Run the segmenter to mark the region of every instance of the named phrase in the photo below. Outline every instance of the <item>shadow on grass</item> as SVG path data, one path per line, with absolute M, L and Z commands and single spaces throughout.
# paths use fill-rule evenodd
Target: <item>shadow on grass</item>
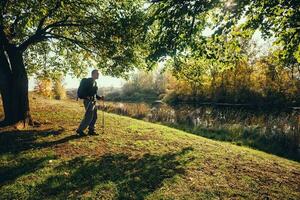
M 175 153 L 169 153 L 161 155 L 154 155 L 146 154 L 140 158 L 132 158 L 125 154 L 109 154 L 104 156 L 99 159 L 94 159 L 86 160 L 82 157 L 76 158 L 59 166 L 55 169 L 59 175 L 49 177 L 44 183 L 36 187 L 35 196 L 42 196 L 46 198 L 61 198 L 79 197 L 88 194 L 91 198 L 104 199 L 143 199 L 148 195 L 152 193 L 162 186 L 165 179 L 168 179 L 185 173 L 184 167 L 186 163 L 191 161 L 183 158 L 185 154 L 193 150 L 192 148 L 185 148 L 180 151 Z
M 182 130 L 197 135 L 211 139 L 221 141 L 225 141 L 230 142 L 239 146 L 247 146 L 259 150 L 272 154 L 282 157 L 300 162 L 300 154 L 298 149 L 297 142 L 293 137 L 287 137 L 282 134 L 262 134 L 253 130 L 252 131 L 248 130 L 244 130 L 238 133 L 224 129 L 211 129 L 197 128 L 197 129 L 184 126 L 176 126 L 168 125 L 168 126 Z
M 6 183 L 6 182 L 13 181 L 19 177 L 24 175 L 32 173 L 41 168 L 53 157 L 49 156 L 46 156 L 48 157 L 36 158 L 28 158 L 24 159 L 24 158 L 15 165 L 15 164 L 7 166 L 0 166 L 0 186 Z
M 49 129 L 45 130 L 39 130 L 17 131 L 8 131 L 0 132 L 0 155 L 7 153 L 11 153 L 16 154 L 26 150 L 32 149 L 36 149 L 50 147 L 59 144 L 78 138 L 78 136 L 74 135 L 68 136 L 58 140 L 52 141 L 37 142 L 36 140 L 39 138 L 46 137 L 52 135 L 57 135 L 61 134 L 64 130 L 65 129 L 60 129 L 56 130 L 52 129 Z

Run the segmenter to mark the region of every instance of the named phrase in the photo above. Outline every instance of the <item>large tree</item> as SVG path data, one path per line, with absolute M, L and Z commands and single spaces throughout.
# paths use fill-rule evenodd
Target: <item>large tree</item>
M 150 18 L 149 23 L 157 31 L 153 33 L 157 39 L 152 46 L 153 52 L 150 58 L 156 60 L 167 55 L 172 56 L 176 56 L 181 53 L 189 50 L 202 52 L 206 55 L 206 38 L 203 34 L 204 29 L 210 26 L 214 33 L 213 37 L 221 35 L 229 35 L 231 31 L 238 27 L 242 31 L 251 30 L 253 35 L 255 30 L 259 30 L 265 38 L 275 38 L 274 43 L 281 51 L 277 58 L 287 66 L 299 66 L 300 58 L 300 0 L 274 0 L 272 1 L 266 0 L 199 0 L 181 1 L 175 0 L 150 0 L 151 4 L 149 11 Z M 219 45 L 219 40 L 217 39 L 214 44 Z
M 143 53 L 136 53 L 141 50 L 140 43 L 144 29 L 140 20 L 144 18 L 144 9 L 140 1 L 136 0 L 123 1 L 103 0 L 1 0 L 0 7 L 0 92 L 2 96 L 5 118 L 0 125 L 10 125 L 20 121 L 25 121 L 31 119 L 29 110 L 28 91 L 28 72 L 33 73 L 37 72 L 43 68 L 53 71 L 59 71 L 64 73 L 71 72 L 78 76 L 91 62 L 98 65 L 104 72 L 116 75 L 122 74 L 141 64 Z

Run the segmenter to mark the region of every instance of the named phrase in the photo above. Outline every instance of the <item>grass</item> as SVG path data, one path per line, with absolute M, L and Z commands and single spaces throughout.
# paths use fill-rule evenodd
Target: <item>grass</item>
M 246 129 L 242 127 L 236 128 L 230 124 L 227 128 L 220 128 L 216 129 L 212 128 L 204 128 L 198 127 L 194 128 L 184 125 L 169 125 L 169 126 L 191 133 L 207 138 L 220 141 L 224 141 L 241 146 L 245 146 L 269 153 L 274 154 L 286 158 L 294 160 L 300 162 L 300 153 L 298 148 L 298 144 L 299 132 L 296 136 L 289 134 L 279 133 L 267 134 L 263 134 L 258 131 L 254 129 Z
M 245 146 L 270 153 L 300 162 L 300 132 L 297 111 L 282 112 L 276 113 L 276 112 L 252 110 L 225 108 L 202 107 L 195 110 L 182 106 L 175 109 L 165 105 L 152 109 L 149 105 L 142 103 L 126 103 L 106 102 L 105 107 L 105 111 L 134 118 L 157 123 L 181 130 L 211 139 L 229 142 L 241 146 Z
M 77 138 L 74 133 L 83 114 L 83 108 L 79 102 L 67 100 L 60 101 L 52 100 L 47 100 L 37 96 L 31 96 L 32 115 L 42 123 L 41 127 L 29 128 L 25 130 L 17 131 L 13 127 L 0 130 L 0 199 L 164 199 L 300 199 L 300 163 L 251 149 L 230 144 L 226 142 L 215 141 L 167 127 L 113 114 L 105 113 L 105 119 L 106 125 L 104 134 L 97 136 Z M 97 126 L 101 126 L 101 116 L 100 113 Z

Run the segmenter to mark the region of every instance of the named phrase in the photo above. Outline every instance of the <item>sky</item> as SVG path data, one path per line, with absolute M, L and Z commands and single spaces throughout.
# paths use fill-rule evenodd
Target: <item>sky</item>
M 98 81 L 97 79 L 97 83 L 98 87 L 109 87 L 113 86 L 114 87 L 120 87 L 125 83 L 125 79 L 112 77 L 110 76 L 104 76 L 100 75 Z M 82 79 L 75 78 L 70 75 L 67 75 L 64 80 L 64 87 L 67 89 L 72 89 L 77 88 L 79 87 L 80 81 Z M 34 88 L 36 82 L 34 77 L 30 77 L 29 82 L 29 89 L 31 92 Z M 90 69 L 88 74 L 87 77 L 89 77 L 91 73 L 92 69 Z

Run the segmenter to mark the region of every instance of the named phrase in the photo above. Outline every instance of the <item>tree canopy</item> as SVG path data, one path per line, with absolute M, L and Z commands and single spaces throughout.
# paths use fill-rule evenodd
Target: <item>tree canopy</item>
M 250 38 L 256 30 L 260 30 L 265 38 L 275 38 L 274 44 L 278 46 L 278 59 L 288 65 L 299 64 L 300 46 L 299 2 L 295 0 L 284 1 L 280 0 L 273 1 L 207 0 L 203 1 L 197 0 L 188 1 L 168 0 L 164 1 L 156 0 L 145 1 L 139 0 L 121 1 L 103 0 L 105 1 L 93 0 L 3 0 L 1 4 L 1 12 L 0 27 L 2 31 L 2 40 L 16 45 L 20 49 L 25 51 L 25 60 L 28 73 L 35 73 L 40 70 L 56 71 L 65 73 L 72 72 L 76 75 L 80 75 L 88 65 L 97 65 L 105 73 L 120 76 L 136 67 L 145 67 L 145 57 L 150 61 L 156 61 L 165 56 L 175 56 L 185 53 L 190 52 L 213 59 L 224 59 L 225 44 L 231 36 L 235 36 L 237 32 Z M 209 26 L 214 36 L 208 38 L 203 33 Z M 238 48 L 239 44 L 235 42 L 233 46 Z
M 277 58 L 282 62 L 288 65 L 299 65 L 300 43 L 300 2 L 296 0 L 287 0 L 289 1 L 279 0 L 270 1 L 264 0 L 255 1 L 245 0 L 232 0 L 228 1 L 216 0 L 212 0 L 202 1 L 198 0 L 186 1 L 168 0 L 164 1 L 156 0 L 152 0 L 152 5 L 148 11 L 151 16 L 149 22 L 153 26 L 155 38 L 156 38 L 152 45 L 153 51 L 150 59 L 158 59 L 166 55 L 173 56 L 190 50 L 199 52 L 206 56 L 207 52 L 205 50 L 211 43 L 203 34 L 205 28 L 210 27 L 213 34 L 212 38 L 215 39 L 213 45 L 219 45 L 221 41 L 219 36 L 226 37 L 225 42 L 227 42 L 231 35 L 236 32 L 245 33 L 251 38 L 251 37 L 257 29 L 263 34 L 264 38 L 275 38 L 274 44 L 280 51 Z
M 142 59 L 143 54 L 138 53 L 139 46 L 143 31 L 142 21 L 145 16 L 141 5 L 141 1 L 129 0 L 131 1 L 90 0 L 4 0 L 1 4 L 1 17 L 0 26 L 2 34 L 1 40 L 17 46 L 21 50 L 25 52 L 24 58 L 28 72 L 34 73 L 42 69 L 67 73 L 72 71 L 75 75 L 79 75 L 85 70 L 87 66 L 92 64 L 97 66 L 102 69 L 104 73 L 109 73 L 113 75 L 120 75 L 138 66 L 142 66 Z

